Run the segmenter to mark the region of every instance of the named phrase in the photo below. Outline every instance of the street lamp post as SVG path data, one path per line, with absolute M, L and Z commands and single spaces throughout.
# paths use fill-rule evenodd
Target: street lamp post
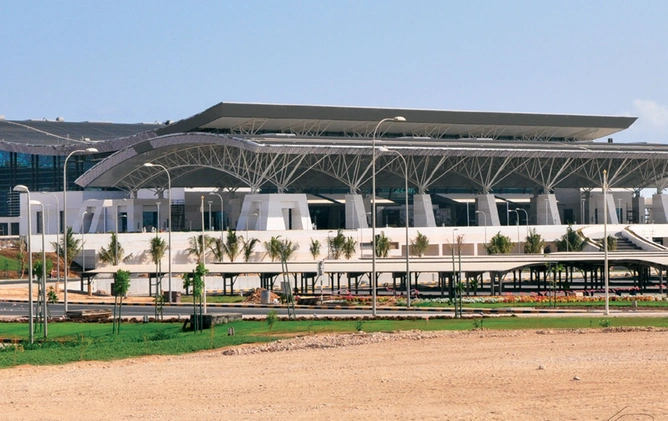
M 200 260 L 203 266 L 205 266 L 205 257 L 206 253 L 205 248 L 205 238 L 204 215 L 204 196 L 201 196 L 201 218 L 202 232 L 201 237 L 202 235 L 201 250 L 201 256 Z M 203 313 L 205 314 L 207 313 L 206 292 L 206 281 L 205 274 L 203 274 L 202 277 L 204 285 L 203 290 L 203 300 L 202 298 L 203 306 Z
M 40 290 L 38 296 L 38 307 L 41 306 L 42 319 L 43 325 L 43 334 L 46 339 L 48 330 L 47 325 L 47 316 L 46 293 L 46 265 L 45 242 L 45 232 L 44 203 L 34 200 L 29 203 L 32 205 L 37 205 L 41 207 L 42 247 L 42 272 L 40 286 Z M 32 272 L 32 267 L 30 269 Z
M 603 241 L 604 247 L 604 263 L 605 293 L 605 309 L 604 313 L 606 316 L 609 315 L 609 277 L 608 254 L 607 225 L 607 201 L 608 181 L 607 172 L 605 169 L 603 172 L 603 188 L 604 210 L 604 237 Z
M 60 246 L 60 206 L 58 198 L 56 194 L 52 192 L 46 192 L 52 195 L 56 201 L 56 212 L 57 218 L 56 231 L 56 244 Z M 56 286 L 56 292 L 58 289 L 58 285 L 60 281 L 60 258 L 59 254 L 56 249 L 57 259 L 57 263 Z
M 95 148 L 88 148 L 81 150 L 73 150 L 65 159 L 63 167 L 63 208 L 64 240 L 63 248 L 64 268 L 64 311 L 67 312 L 68 308 L 68 290 L 67 286 L 68 278 L 68 265 L 67 250 L 68 246 L 67 241 L 68 237 L 67 208 L 67 162 L 72 155 L 79 153 L 96 153 L 99 151 Z
M 516 211 L 521 211 L 525 213 L 526 229 L 526 234 L 527 238 L 529 234 L 529 227 L 528 229 L 529 223 L 529 217 L 528 212 L 524 209 L 520 208 L 516 208 Z M 518 223 L 519 225 L 519 220 Z
M 372 316 L 377 317 L 376 298 L 376 236 L 375 232 L 376 224 L 376 167 L 375 163 L 376 159 L 376 136 L 378 128 L 385 122 L 393 121 L 396 122 L 406 122 L 405 118 L 401 116 L 397 116 L 390 118 L 385 118 L 379 121 L 375 127 L 372 136 L 372 277 L 371 281 L 372 293 Z
M 405 223 L 406 260 L 406 276 L 405 274 L 406 281 L 407 305 L 410 309 L 411 299 L 411 285 L 410 262 L 410 254 L 409 223 L 409 211 L 408 188 L 408 170 L 407 161 L 401 153 L 395 150 L 391 150 L 385 147 L 380 147 L 379 150 L 383 152 L 388 152 L 396 154 L 402 160 L 404 165 L 405 197 L 406 218 Z
M 455 293 L 455 303 L 458 303 L 457 302 L 457 296 L 458 280 L 456 268 L 455 251 L 455 231 L 458 231 L 458 228 L 454 228 L 452 231 L 452 255 L 453 273 L 452 277 L 453 281 L 453 289 Z M 456 308 L 456 304 L 455 305 L 455 310 Z
M 486 214 L 484 211 L 476 210 L 475 213 L 478 214 L 482 214 L 484 218 L 484 244 L 486 244 L 487 238 L 487 232 L 486 228 L 487 224 L 486 219 Z
M 223 208 L 224 204 L 222 196 L 219 194 L 214 192 L 210 192 L 209 195 L 214 195 L 219 197 L 221 206 L 221 236 L 220 240 L 221 242 L 221 246 L 222 246 L 224 239 L 224 212 Z M 223 254 L 221 252 L 221 263 L 223 258 Z
M 521 252 L 520 230 L 519 225 L 519 212 L 516 210 L 509 210 L 509 212 L 513 212 L 516 213 L 516 222 L 517 230 L 518 250 L 518 254 L 522 253 Z
M 211 210 L 213 201 L 208 201 L 208 217 L 209 227 L 209 231 L 213 231 L 212 220 L 212 212 Z
M 83 278 L 83 273 L 84 273 L 86 269 L 85 260 L 85 250 L 84 231 L 85 233 L 84 226 L 84 219 L 85 215 L 89 212 L 85 211 L 81 214 L 81 228 L 82 248 L 82 280 Z
M 621 224 L 623 223 L 622 218 L 623 213 L 622 212 L 622 206 L 621 204 L 622 200 L 620 197 L 618 200 L 619 218 L 618 223 Z
M 168 205 L 168 275 L 169 293 L 169 297 L 168 302 L 172 303 L 172 259 L 172 244 L 171 240 L 172 234 L 172 225 L 171 210 L 172 206 L 171 185 L 171 177 L 169 171 L 162 165 L 148 162 L 144 163 L 144 167 L 155 167 L 160 168 L 164 170 L 167 176 L 168 182 L 168 194 L 169 198 Z
M 28 228 L 27 237 L 28 267 L 28 289 L 29 311 L 29 341 L 32 345 L 34 342 L 34 329 L 33 320 L 34 316 L 32 286 L 33 282 L 32 275 L 32 260 L 31 237 L 32 232 L 31 219 L 31 205 L 30 192 L 27 186 L 23 185 L 16 185 L 13 189 L 13 191 L 27 194 L 27 230 Z

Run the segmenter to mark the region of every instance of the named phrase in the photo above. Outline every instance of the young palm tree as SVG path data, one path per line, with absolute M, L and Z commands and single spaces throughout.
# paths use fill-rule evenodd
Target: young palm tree
M 344 256 L 347 260 L 351 259 L 354 254 L 355 256 L 357 241 L 352 237 L 348 237 L 345 242 L 342 248 L 342 252 Z
M 157 236 L 151 238 L 150 243 L 149 253 L 151 257 L 152 262 L 156 265 L 156 273 L 161 273 L 161 261 L 164 256 L 167 249 L 167 245 L 163 239 Z
M 569 225 L 565 234 L 560 239 L 556 241 L 558 251 L 575 251 L 577 252 L 582 251 L 585 245 L 584 239 L 576 232 L 578 231 L 573 230 L 571 225 Z
M 244 257 L 244 261 L 247 262 L 249 261 L 251 256 L 254 251 L 255 246 L 259 241 L 259 239 L 253 238 L 246 240 L 244 238 L 243 242 L 242 253 Z
M 499 232 L 493 237 L 492 237 L 489 244 L 485 244 L 485 248 L 488 254 L 505 254 L 510 253 L 513 247 L 512 241 L 510 237 L 504 236 Z
M 309 250 L 314 260 L 318 260 L 317 259 L 320 254 L 321 247 L 321 243 L 317 240 L 311 239 Z
M 124 252 L 122 246 L 118 243 L 118 239 L 115 233 L 112 233 L 110 242 L 107 248 L 103 247 L 98 251 L 98 259 L 102 264 L 118 265 L 122 259 Z M 68 254 L 69 257 L 69 251 Z
M 227 255 L 230 261 L 234 262 L 241 252 L 242 250 L 242 237 L 236 235 L 236 231 L 233 231 L 230 229 L 227 230 L 225 242 L 222 246 L 223 251 L 225 255 Z
M 61 242 L 60 244 L 53 242 L 52 245 L 57 252 L 58 257 L 61 258 L 64 256 L 64 250 L 67 249 L 67 262 L 64 263 L 70 268 L 72 262 L 81 249 L 81 241 L 77 238 L 75 236 L 72 230 L 72 227 L 67 227 L 67 233 L 61 237 Z
M 421 257 L 426 253 L 429 247 L 429 240 L 426 235 L 422 234 L 418 231 L 416 239 L 410 241 L 410 250 L 411 254 Z
M 545 243 L 540 234 L 537 233 L 535 227 L 529 231 L 529 235 L 526 238 L 524 249 L 524 253 L 533 254 L 542 253 L 545 245 Z
M 286 239 L 280 242 L 279 251 L 279 257 L 281 261 L 286 262 L 292 258 L 292 257 L 299 248 L 299 244 L 293 242 Z
M 197 262 L 201 264 L 202 251 L 207 249 L 214 240 L 210 237 L 205 235 L 203 237 L 202 234 L 189 238 L 189 247 L 184 250 L 191 256 L 195 256 L 197 258 Z
M 282 243 L 280 239 L 279 241 L 280 236 L 273 236 L 270 240 L 264 243 L 265 250 L 269 256 L 272 262 L 274 262 L 280 259 L 281 255 L 282 247 Z
M 211 241 L 209 246 L 209 250 L 213 257 L 213 261 L 220 262 L 222 261 L 225 255 L 224 246 L 222 238 L 216 238 Z
M 336 236 L 328 238 L 328 246 L 330 257 L 337 260 L 341 257 L 346 240 L 345 236 L 343 234 L 341 229 L 339 229 Z
M 376 257 L 387 257 L 391 246 L 389 238 L 385 236 L 384 232 L 380 232 L 382 233 L 376 235 Z

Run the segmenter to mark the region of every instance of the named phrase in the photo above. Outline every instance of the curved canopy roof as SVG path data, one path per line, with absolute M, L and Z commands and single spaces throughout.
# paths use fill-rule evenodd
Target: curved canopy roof
M 403 116 L 408 121 L 399 125 L 383 125 L 382 132 L 388 137 L 415 136 L 437 138 L 476 138 L 546 140 L 592 140 L 606 137 L 627 128 L 635 121 L 637 117 L 571 115 L 432 110 L 327 106 L 220 103 L 199 114 L 158 130 L 159 135 L 203 131 L 230 134 L 240 134 L 255 135 L 271 133 L 293 134 L 300 136 L 370 137 L 377 123 L 386 117 Z

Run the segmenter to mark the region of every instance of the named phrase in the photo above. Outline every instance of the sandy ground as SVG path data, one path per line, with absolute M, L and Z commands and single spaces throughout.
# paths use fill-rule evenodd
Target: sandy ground
M 386 419 L 425 420 L 668 420 L 668 331 L 654 329 L 645 331 L 547 332 L 542 331 L 502 332 L 487 331 L 365 335 L 359 345 L 321 347 L 322 338 L 299 338 L 302 344 L 298 349 L 264 352 L 261 347 L 221 350 L 175 357 L 149 357 L 113 362 L 85 362 L 53 367 L 22 367 L 0 370 L 0 412 L 3 420 L 247 420 L 339 420 L 343 419 L 370 420 Z M 294 339 L 277 349 L 287 349 Z M 341 344 L 350 342 L 344 337 Z

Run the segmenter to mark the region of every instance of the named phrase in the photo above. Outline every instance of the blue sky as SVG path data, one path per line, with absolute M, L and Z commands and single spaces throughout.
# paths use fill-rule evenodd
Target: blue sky
M 615 136 L 616 141 L 668 142 L 668 23 L 668 2 L 659 0 L 515 1 L 379 0 L 245 1 L 24 1 L 0 0 L 0 37 L 3 49 L 0 64 L 0 115 L 13 120 L 62 117 L 67 121 L 147 122 L 186 118 L 220 102 L 254 102 L 544 113 L 631 115 L 640 117 L 630 130 Z

